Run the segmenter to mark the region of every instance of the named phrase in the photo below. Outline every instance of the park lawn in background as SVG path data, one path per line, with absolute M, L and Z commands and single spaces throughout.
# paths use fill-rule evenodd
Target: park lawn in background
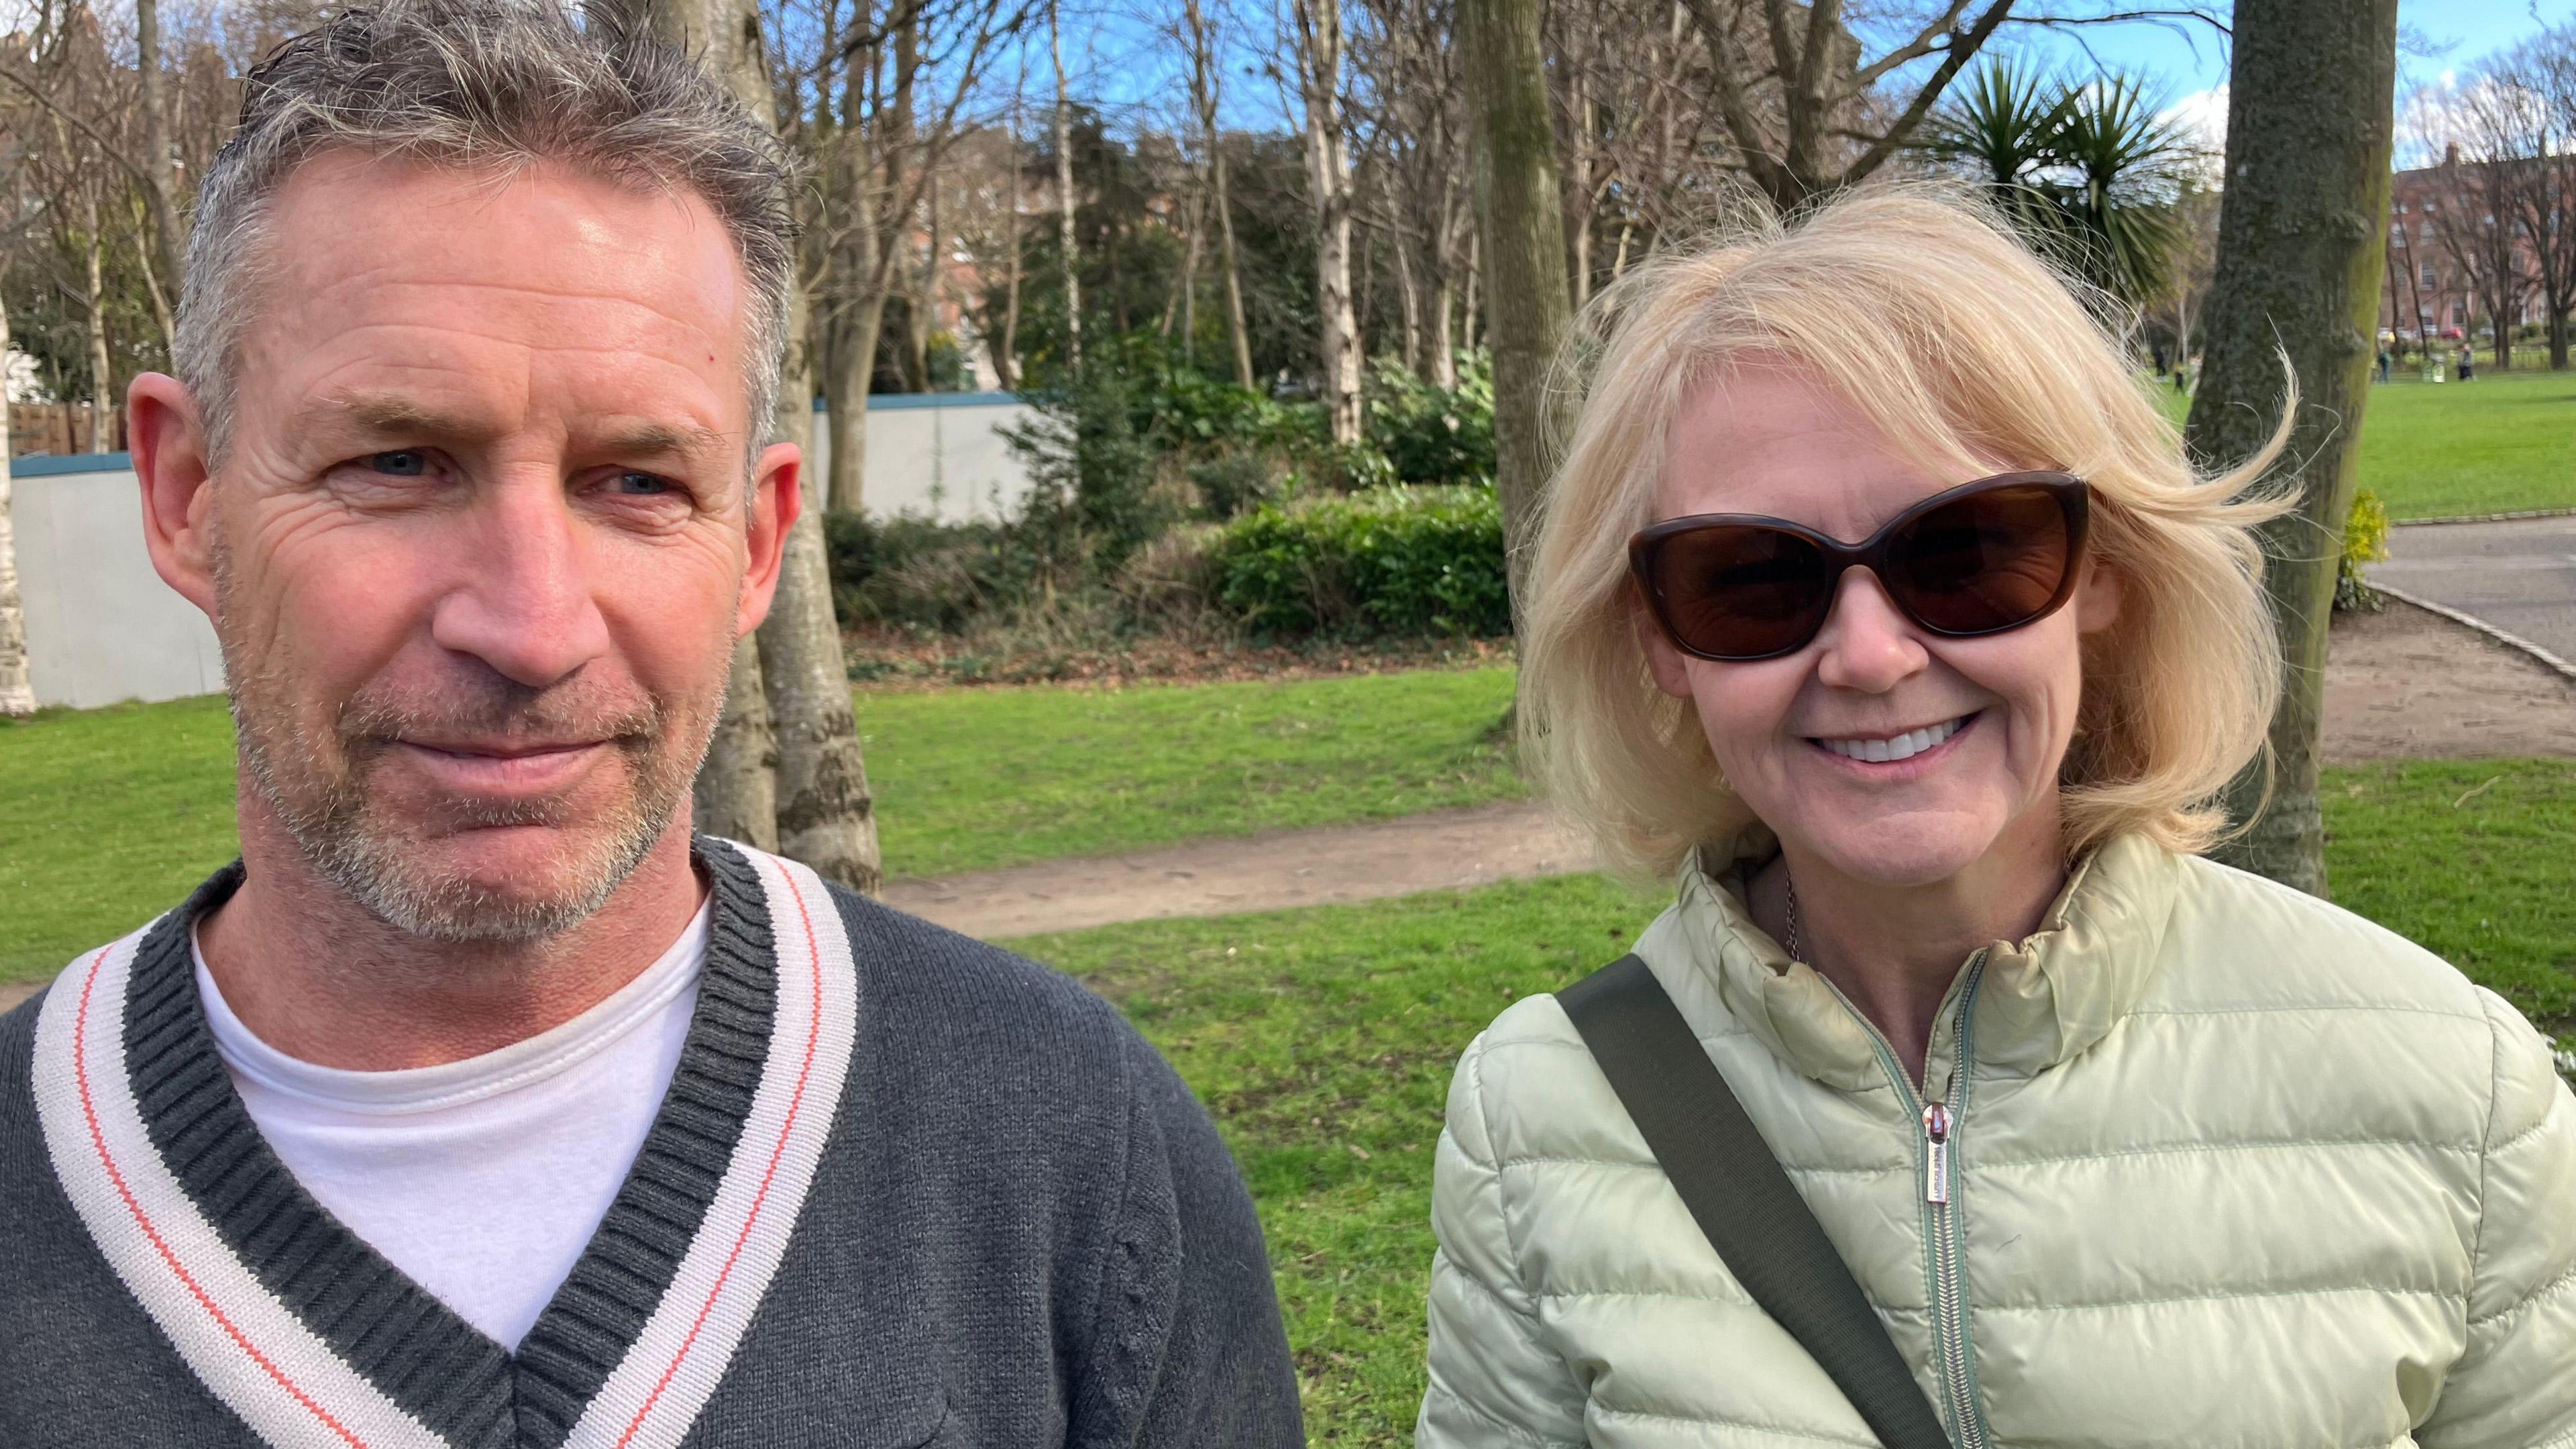
M 2375 491 L 2394 520 L 2576 508 L 2576 372 L 2551 374 L 2543 370 L 2519 370 L 2509 373 L 2482 373 L 2470 384 L 2427 385 L 2401 372 L 2396 382 L 2371 387 L 2364 415 L 2357 486 Z M 2184 424 L 2191 398 L 2148 379 L 2149 396 L 2178 428 Z M 2526 359 L 2525 369 L 2546 366 Z
M 1525 793 L 1495 732 L 1512 697 L 1514 673 L 1509 666 L 1202 685 L 1147 685 L 1111 690 L 1050 687 L 858 694 L 857 710 L 889 875 L 928 876 L 1271 829 L 1347 823 L 1485 803 Z
M 1663 903 L 1584 876 L 1293 912 L 1133 924 L 1015 941 L 1014 947 L 1070 971 L 1113 999 L 1165 1050 L 1213 1113 L 1240 1160 L 1262 1214 L 1315 1445 L 1396 1446 L 1407 1442 L 1423 1388 L 1424 1304 L 1433 1240 L 1427 1225 L 1432 1158 L 1453 1063 L 1470 1039 L 1515 998 L 1568 984 L 1620 954 Z M 2328 771 L 2324 792 L 2331 879 L 2340 902 L 2442 953 L 2558 1033 L 2576 1032 L 2576 760 L 2404 764 Z
M 204 877 L 236 855 L 232 725 L 222 696 L 206 696 L 159 704 L 115 706 L 87 711 L 48 710 L 26 720 L 0 720 L 0 981 L 49 977 L 76 953 L 119 937 L 180 902 Z
M 2473 382 L 2435 385 L 2403 381 L 2372 387 L 2364 416 L 2360 454 L 2359 485 L 2377 492 L 2394 520 L 2576 507 L 2576 372 L 2552 374 L 2544 370 L 2480 373 Z
M 1022 688 L 859 694 L 856 703 L 890 871 L 926 875 L 1280 827 L 1330 824 L 1482 803 L 1522 793 L 1504 747 L 1489 738 L 1512 695 L 1510 668 L 1122 689 Z M 0 724 L 0 981 L 49 976 L 75 952 L 120 936 L 171 905 L 235 853 L 232 733 L 222 699 L 214 697 L 43 715 Z

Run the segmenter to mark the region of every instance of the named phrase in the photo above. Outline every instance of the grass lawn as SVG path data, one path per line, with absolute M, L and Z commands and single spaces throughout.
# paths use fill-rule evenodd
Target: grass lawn
M 1514 997 L 1567 984 L 1616 955 L 1662 904 L 1584 876 L 1362 905 L 1212 920 L 1155 922 L 1026 939 L 1017 947 L 1078 974 L 1115 999 L 1164 1048 L 1218 1118 L 1244 1167 L 1262 1214 L 1305 1387 L 1310 1436 L 1317 1445 L 1403 1445 L 1422 1391 L 1423 1307 L 1432 1242 L 1427 1224 L 1431 1154 L 1456 1053 Z M 2558 1033 L 2576 1032 L 2576 761 L 2404 764 L 2330 772 L 2327 791 L 2330 867 L 2341 902 L 2445 954 Z
M 1503 798 L 1522 790 L 1502 750 L 1486 738 L 1511 696 L 1511 670 L 1490 668 L 1267 682 L 1097 690 L 1033 688 L 858 695 L 858 714 L 881 811 L 887 867 L 901 874 L 935 874 L 1262 829 L 1388 817 Z M 44 715 L 22 722 L 0 721 L 0 981 L 49 976 L 77 951 L 120 935 L 171 904 L 235 852 L 230 721 L 219 697 Z
M 1261 830 L 1384 818 L 1491 801 L 1523 793 L 1504 748 L 1489 739 L 1511 698 L 1514 674 L 1508 666 L 1271 682 L 1140 686 L 1115 690 L 1027 688 L 950 692 L 859 694 L 858 715 L 890 873 L 931 875 Z
M 2375 490 L 2395 520 L 2576 506 L 2576 372 L 2548 374 L 2543 356 L 2510 373 L 2481 372 L 2472 384 L 2427 385 L 2402 371 L 2395 382 L 2371 387 L 2363 423 L 2359 486 Z M 2165 385 L 2152 385 L 2160 407 L 2179 426 L 2190 400 Z

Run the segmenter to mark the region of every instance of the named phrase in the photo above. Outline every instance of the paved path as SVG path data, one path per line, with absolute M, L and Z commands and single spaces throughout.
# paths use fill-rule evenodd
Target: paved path
M 2410 525 L 2391 529 L 2391 558 L 2371 569 L 2371 577 L 2470 615 L 2540 646 L 2562 659 L 2576 660 L 2576 515 L 2485 523 Z

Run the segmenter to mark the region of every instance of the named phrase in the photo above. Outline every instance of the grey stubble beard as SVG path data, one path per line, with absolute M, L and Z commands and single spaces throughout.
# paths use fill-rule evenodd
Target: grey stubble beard
M 308 729 L 296 711 L 288 671 L 255 665 L 222 620 L 233 583 L 228 550 L 218 544 L 211 552 L 218 604 L 218 629 L 239 758 L 251 784 L 287 832 L 309 867 L 377 919 L 408 935 L 447 944 L 530 945 L 560 935 L 596 914 L 652 852 L 677 817 L 717 723 L 717 708 L 678 712 L 688 739 L 672 739 L 673 701 L 650 699 L 584 722 L 611 739 L 634 782 L 605 833 L 587 835 L 569 889 L 538 897 L 514 895 L 435 868 L 425 855 L 418 822 L 389 819 L 373 806 L 369 766 L 398 739 L 461 723 L 493 730 L 546 719 L 551 696 L 488 673 L 462 686 L 479 708 L 433 712 L 357 695 L 341 702 L 326 733 Z M 479 802 L 450 800 L 435 824 L 453 829 L 561 825 L 568 815 L 559 801 Z

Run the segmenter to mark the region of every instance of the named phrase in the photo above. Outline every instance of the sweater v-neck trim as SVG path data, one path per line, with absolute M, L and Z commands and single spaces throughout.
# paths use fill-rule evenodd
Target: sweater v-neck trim
M 76 966 L 49 997 L 38 1027 L 37 1096 L 56 1173 L 103 1253 L 206 1385 L 271 1442 L 509 1447 L 676 1444 L 712 1391 L 777 1268 L 830 1130 L 855 1039 L 856 981 L 848 943 L 821 881 L 801 865 L 703 838 L 692 849 L 711 880 L 707 957 L 686 1042 L 652 1126 L 598 1230 L 514 1355 L 479 1332 L 342 1225 L 297 1182 L 259 1134 L 220 1060 L 193 977 L 192 927 L 241 884 L 239 862 L 214 875 L 177 910 Z

